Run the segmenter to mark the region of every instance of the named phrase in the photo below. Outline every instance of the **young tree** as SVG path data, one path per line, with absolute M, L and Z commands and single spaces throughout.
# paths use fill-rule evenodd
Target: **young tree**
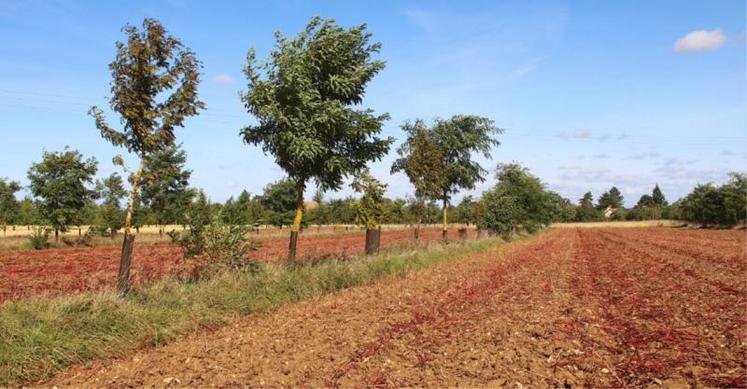
M 494 136 L 505 131 L 494 126 L 494 122 L 487 118 L 471 115 L 457 115 L 447 120 L 437 119 L 433 127 L 433 135 L 441 150 L 441 155 L 443 159 L 444 175 L 443 185 L 441 191 L 443 226 L 443 239 L 448 240 L 448 231 L 447 208 L 452 195 L 456 193 L 461 189 L 474 189 L 476 183 L 485 181 L 484 174 L 488 172 L 472 159 L 474 153 L 481 153 L 486 159 L 491 159 L 491 147 L 501 144 Z
M 289 244 L 289 261 L 295 260 L 296 246 L 304 209 L 304 191 L 309 180 L 314 180 L 321 189 L 339 189 L 345 177 L 361 170 L 372 160 L 379 160 L 386 154 L 393 139 L 378 138 L 383 123 L 389 115 L 374 115 L 372 110 L 360 108 L 366 85 L 384 66 L 384 62 L 370 58 L 380 50 L 380 43 L 369 43 L 371 36 L 364 25 L 345 29 L 335 24 L 334 20 L 314 17 L 296 38 L 287 38 L 277 31 L 275 35 L 277 42 L 267 61 L 257 64 L 253 48 L 249 51 L 244 71 L 248 80 L 248 90 L 240 96 L 248 111 L 258 119 L 258 124 L 247 127 L 240 131 L 246 144 L 261 145 L 264 152 L 273 155 L 278 165 L 285 171 L 296 186 L 295 214 Z
M 355 202 L 356 219 L 356 223 L 366 228 L 366 240 L 365 251 L 367 255 L 373 254 L 378 252 L 380 241 L 380 231 L 378 228 L 383 212 L 382 202 L 383 203 L 386 186 L 371 176 L 370 172 L 366 170 L 357 175 L 351 185 L 355 192 L 362 194 L 361 199 Z
M 189 180 L 193 171 L 185 169 L 186 153 L 175 144 L 162 150 L 154 152 L 146 157 L 141 177 L 140 187 L 142 188 L 140 198 L 144 206 L 150 209 L 159 227 L 159 234 L 163 234 L 163 226 L 167 224 L 179 224 L 184 222 L 184 215 L 192 200 L 195 195 L 195 191 L 189 188 Z
M 444 159 L 439 146 L 433 135 L 433 131 L 427 127 L 423 121 L 418 119 L 414 123 L 406 122 L 400 128 L 407 134 L 407 138 L 397 151 L 400 157 L 392 164 L 391 173 L 404 172 L 415 189 L 416 199 L 420 202 L 417 225 L 415 232 L 415 239 L 419 238 L 421 225 L 426 211 L 426 201 L 439 199 L 446 180 L 446 170 L 444 166 Z
M 10 181 L 5 178 L 0 178 L 0 222 L 2 222 L 3 234 L 6 234 L 7 226 L 10 222 L 14 222 L 17 218 L 17 214 L 19 209 L 19 204 L 15 196 L 16 192 L 20 191 L 21 187 L 19 183 L 15 181 Z
M 123 225 L 123 211 L 119 202 L 128 194 L 124 187 L 122 178 L 118 173 L 113 173 L 104 180 L 98 180 L 96 190 L 99 198 L 103 200 L 98 210 L 98 224 L 110 235 L 112 239 L 115 237 L 116 233 Z
M 42 217 L 50 223 L 55 233 L 55 241 L 59 241 L 59 231 L 66 232 L 69 225 L 79 224 L 81 213 L 87 202 L 95 193 L 86 185 L 93 183 L 93 178 L 97 171 L 97 162 L 93 157 L 85 160 L 78 151 L 66 149 L 61 152 L 44 152 L 42 161 L 31 165 L 27 175 L 30 182 L 29 187 L 34 196 L 40 199 L 38 206 Z
M 199 114 L 198 110 L 203 109 L 206 105 L 198 100 L 197 93 L 201 64 L 192 52 L 177 39 L 169 35 L 162 25 L 154 19 L 144 19 L 141 30 L 128 24 L 122 31 L 127 35 L 127 42 L 116 42 L 117 53 L 115 60 L 109 66 L 112 75 L 110 104 L 113 111 L 118 112 L 125 127 L 119 131 L 108 125 L 102 110 L 95 106 L 89 111 L 103 137 L 116 146 L 123 147 L 139 157 L 139 166 L 131 178 L 131 185 L 124 223 L 125 235 L 117 284 L 118 293 L 122 298 L 129 289 L 129 272 L 134 236 L 131 231 L 133 206 L 140 191 L 141 179 L 146 159 L 154 153 L 173 145 L 175 140 L 174 129 L 183 126 L 185 118 Z

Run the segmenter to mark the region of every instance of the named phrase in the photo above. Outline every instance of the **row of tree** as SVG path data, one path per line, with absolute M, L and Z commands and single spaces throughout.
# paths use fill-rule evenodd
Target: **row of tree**
M 43 224 L 51 226 L 57 239 L 59 232 L 66 232 L 69 226 L 93 225 L 98 233 L 112 235 L 124 226 L 124 210 L 121 203 L 127 194 L 123 177 L 115 172 L 105 178 L 94 181 L 98 168 L 98 161 L 94 158 L 85 159 L 80 152 L 66 148 L 59 152 L 44 152 L 41 161 L 32 164 L 26 175 L 30 183 L 28 187 L 33 197 L 18 201 L 15 196 L 22 188 L 18 182 L 0 178 L 0 220 L 5 231 L 8 224 L 30 225 Z M 135 209 L 140 215 L 138 223 L 163 225 L 173 223 L 184 224 L 183 213 L 191 204 L 197 191 L 189 186 L 190 171 L 185 169 L 186 154 L 175 145 L 148 156 L 144 162 L 139 184 L 143 189 L 137 198 Z M 135 178 L 130 174 L 130 180 Z
M 433 202 L 440 202 L 443 239 L 447 239 L 450 207 L 479 225 L 506 234 L 520 226 L 531 230 L 555 220 L 586 219 L 596 210 L 589 193 L 578 207 L 545 189 L 540 181 L 516 164 L 499 166 L 497 186 L 486 193 L 481 202 L 467 201 L 453 208 L 452 196 L 485 180 L 486 170 L 472 158 L 478 153 L 490 159 L 491 149 L 499 144 L 496 136 L 503 132 L 490 119 L 473 115 L 458 115 L 428 123 L 419 119 L 402 125 L 406 137 L 390 170 L 405 173 L 415 188 L 414 202 L 388 201 L 383 198 L 385 186 L 370 175 L 367 166 L 387 154 L 395 139 L 381 136 L 382 125 L 389 117 L 362 106 L 366 86 L 384 67 L 385 63 L 372 57 L 380 51 L 381 45 L 372 41 L 365 24 L 344 29 L 330 19 L 313 18 L 301 33 L 291 38 L 275 33 L 276 43 L 266 60 L 257 61 L 254 49 L 249 49 L 244 69 L 248 85 L 240 98 L 257 123 L 239 130 L 244 143 L 258 146 L 286 172 L 287 180 L 268 186 L 262 196 L 243 195 L 222 205 L 221 217 L 233 222 L 264 221 L 279 225 L 290 223 L 288 261 L 295 260 L 298 235 L 304 220 L 304 192 L 311 181 L 323 192 L 340 190 L 345 179 L 353 177 L 353 188 L 361 198 L 346 200 L 356 222 L 371 230 L 394 215 L 420 223 L 432 221 Z M 178 220 L 191 207 L 210 208 L 204 195 L 188 188 L 190 172 L 183 169 L 185 154 L 178 149 L 175 130 L 206 107 L 197 94 L 202 64 L 191 51 L 154 19 L 145 19 L 141 28 L 128 25 L 123 30 L 127 41 L 116 43 L 116 58 L 109 66 L 112 75 L 110 109 L 120 116 L 121 130 L 108 125 L 104 111 L 94 105 L 89 112 L 103 138 L 137 156 L 137 167 L 129 169 L 118 155 L 112 159 L 123 170 L 130 186 L 126 196 L 123 177 L 114 173 L 91 189 L 98 162 L 84 158 L 76 151 L 48 152 L 27 174 L 40 216 L 58 231 L 82 222 L 82 211 L 96 199 L 100 199 L 98 216 L 110 234 L 122 227 L 124 236 L 117 287 L 121 296 L 129 290 L 129 270 L 134 241 L 133 227 L 149 218 L 161 225 Z M 326 222 L 350 220 L 350 215 L 339 214 L 344 207 L 321 202 L 313 218 Z M 19 186 L 14 182 L 5 182 L 1 198 L 12 197 Z M 11 212 L 0 208 L 6 224 Z M 194 220 L 186 220 L 189 225 L 202 226 Z M 607 193 L 607 203 L 614 194 Z M 126 197 L 126 207 L 119 203 Z
M 471 196 L 466 196 L 457 204 L 447 204 L 446 212 L 451 222 L 495 228 L 502 231 L 516 228 L 517 223 L 529 229 L 552 222 L 679 219 L 710 225 L 730 226 L 743 221 L 747 196 L 747 180 L 744 175 L 732 174 L 730 181 L 720 186 L 709 184 L 699 185 L 687 196 L 670 205 L 657 184 L 650 194 L 643 194 L 633 208 L 624 208 L 624 196 L 616 186 L 603 193 L 595 204 L 592 192 L 587 192 L 575 205 L 556 193 L 545 190 L 544 185 L 524 168 L 516 164 L 499 165 L 497 173 L 498 185 L 476 200 Z M 19 201 L 15 197 L 22 188 L 18 182 L 0 178 L 0 220 L 4 230 L 9 225 L 50 225 L 55 232 L 65 231 L 71 226 L 91 225 L 97 234 L 113 236 L 123 226 L 124 210 L 122 206 L 126 193 L 124 180 L 117 172 L 93 183 L 98 164 L 93 158 L 86 159 L 74 149 L 60 152 L 45 152 L 40 162 L 34 163 L 28 172 L 32 196 Z M 362 196 L 326 200 L 323 192 L 318 191 L 306 206 L 302 226 L 340 224 L 358 224 L 373 229 L 379 224 L 436 224 L 443 221 L 443 210 L 434 200 L 421 197 L 388 199 L 384 195 L 385 186 L 366 173 L 355 178 L 352 187 Z M 185 169 L 186 154 L 175 146 L 153 155 L 144 163 L 142 191 L 133 208 L 132 225 L 137 228 L 144 225 L 172 225 L 189 225 L 188 215 L 198 202 L 199 190 L 189 186 L 191 171 Z M 223 223 L 251 226 L 272 225 L 282 228 L 292 226 L 295 214 L 297 194 L 295 183 L 288 178 L 267 185 L 261 194 L 253 195 L 245 190 L 223 203 L 207 202 L 210 214 L 221 219 Z M 485 216 L 487 203 L 492 203 L 492 213 L 499 209 L 512 221 L 501 224 L 485 221 L 486 216 L 499 220 L 496 214 Z M 515 200 L 526 205 L 516 214 Z

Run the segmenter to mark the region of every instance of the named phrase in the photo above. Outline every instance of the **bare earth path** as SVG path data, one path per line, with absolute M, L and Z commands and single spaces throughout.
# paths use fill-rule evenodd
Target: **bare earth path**
M 744 237 L 729 235 L 730 242 L 706 234 L 693 237 L 704 240 L 717 239 L 724 256 L 712 257 L 685 245 L 669 251 L 664 244 L 630 242 L 645 237 L 607 230 L 555 230 L 527 240 L 513 243 L 419 272 L 282 308 L 275 313 L 242 318 L 214 332 L 194 334 L 157 349 L 141 351 L 125 359 L 100 362 L 67 370 L 42 385 L 120 387 L 149 385 L 204 386 L 439 386 L 570 385 L 612 386 L 660 384 L 667 386 L 744 386 L 747 355 L 745 274 L 735 272 L 747 258 L 737 245 Z M 709 272 L 708 261 L 713 261 L 714 272 Z

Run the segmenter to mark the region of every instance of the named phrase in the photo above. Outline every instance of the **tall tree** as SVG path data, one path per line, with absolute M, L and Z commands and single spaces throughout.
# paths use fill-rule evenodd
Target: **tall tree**
M 244 72 L 248 80 L 248 90 L 240 95 L 248 111 L 257 118 L 259 124 L 245 127 L 241 133 L 246 144 L 260 145 L 265 153 L 272 154 L 278 164 L 296 185 L 295 213 L 289 244 L 289 261 L 295 260 L 296 246 L 304 209 L 304 191 L 309 180 L 314 180 L 321 189 L 339 189 L 344 178 L 365 168 L 369 161 L 382 159 L 394 139 L 377 137 L 388 115 L 375 115 L 371 109 L 361 109 L 365 89 L 369 81 L 384 68 L 384 62 L 370 58 L 382 47 L 379 43 L 370 43 L 371 35 L 364 24 L 345 30 L 332 20 L 315 17 L 296 38 L 286 38 L 280 32 L 275 33 L 276 43 L 267 61 L 256 63 L 254 49 L 249 50 Z
M 576 220 L 581 222 L 585 222 L 594 221 L 599 219 L 599 212 L 595 209 L 593 201 L 593 196 L 591 192 L 586 192 L 583 197 L 579 201 L 579 205 L 576 212 Z
M 653 203 L 653 205 L 661 207 L 664 206 L 668 205 L 668 204 L 661 190 L 658 185 L 657 183 L 652 191 L 652 195 L 651 196 Z
M 415 238 L 419 237 L 421 225 L 426 211 L 426 201 L 439 199 L 446 180 L 446 172 L 443 155 L 431 129 L 427 127 L 423 121 L 419 119 L 412 123 L 406 122 L 400 127 L 407 135 L 406 139 L 397 151 L 400 157 L 392 164 L 391 173 L 404 172 L 415 189 L 415 197 L 420 203 L 416 229 Z
M 476 184 L 485 180 L 484 176 L 487 172 L 480 164 L 473 160 L 473 153 L 479 153 L 488 159 L 492 158 L 490 152 L 492 147 L 501 143 L 494 137 L 505 130 L 495 126 L 493 121 L 487 118 L 471 115 L 455 115 L 448 120 L 437 119 L 433 127 L 434 138 L 440 147 L 443 160 L 445 178 L 441 190 L 443 233 L 444 240 L 448 240 L 448 228 L 447 209 L 452 195 L 463 189 L 474 189 Z
M 30 189 L 34 196 L 39 199 L 38 207 L 42 217 L 50 223 L 55 233 L 55 241 L 59 240 L 59 231 L 66 232 L 69 225 L 80 224 L 81 212 L 86 205 L 87 201 L 95 195 L 94 191 L 88 188 L 87 184 L 93 184 L 93 178 L 97 171 L 97 162 L 93 157 L 85 160 L 78 151 L 66 149 L 61 152 L 44 152 L 41 162 L 33 163 L 27 174 L 30 184 Z
M 159 233 L 162 234 L 164 224 L 179 224 L 184 222 L 184 215 L 192 200 L 195 195 L 195 191 L 189 188 L 189 180 L 193 171 L 185 169 L 186 159 L 186 153 L 177 145 L 173 145 L 146 156 L 140 184 L 142 188 L 140 198 L 143 204 L 151 210 L 159 227 Z
M 94 117 L 96 126 L 103 137 L 116 146 L 123 147 L 139 157 L 139 166 L 131 178 L 131 186 L 124 224 L 125 235 L 117 284 L 118 293 L 122 298 L 130 288 L 129 272 L 134 236 L 131 232 L 133 205 L 139 193 L 145 160 L 154 153 L 173 145 L 175 140 L 174 129 L 183 126 L 185 119 L 196 114 L 206 105 L 197 98 L 197 87 L 199 83 L 199 73 L 202 66 L 192 51 L 184 46 L 181 41 L 171 36 L 159 22 L 153 19 L 145 19 L 142 24 L 142 30 L 130 25 L 125 26 L 123 31 L 127 37 L 127 42 L 116 42 L 116 58 L 109 66 L 112 75 L 110 104 L 112 110 L 119 114 L 124 125 L 120 132 L 107 124 L 102 110 L 95 106 L 90 109 L 89 114 Z
M 19 209 L 19 204 L 15 196 L 16 192 L 20 191 L 21 187 L 19 183 L 15 181 L 11 181 L 5 178 L 0 178 L 0 221 L 2 225 L 4 235 L 7 229 L 7 225 L 15 219 Z
M 98 210 L 98 219 L 97 224 L 114 238 L 117 232 L 123 225 L 123 211 L 121 205 L 121 200 L 127 195 L 122 178 L 118 173 L 112 173 L 110 176 L 97 182 L 96 190 L 99 198 L 103 200 Z
M 604 210 L 608 207 L 615 208 L 613 209 L 622 208 L 624 199 L 619 189 L 614 185 L 609 191 L 603 193 L 598 200 L 597 209 Z

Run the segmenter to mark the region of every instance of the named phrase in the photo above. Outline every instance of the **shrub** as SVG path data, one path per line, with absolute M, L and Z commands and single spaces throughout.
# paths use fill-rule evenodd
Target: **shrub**
M 32 230 L 32 234 L 28 237 L 30 245 L 34 249 L 39 250 L 47 248 L 50 246 L 49 241 L 50 230 L 45 227 L 36 227 Z
M 256 272 L 260 269 L 256 262 L 246 258 L 248 253 L 257 247 L 247 238 L 247 234 L 251 231 L 251 227 L 243 225 L 223 223 L 219 217 L 214 217 L 212 223 L 180 233 L 173 231 L 169 233 L 173 241 L 182 246 L 184 251 L 185 261 L 178 273 L 180 278 L 191 280 L 202 278 L 203 276 L 225 270 L 238 270 Z

